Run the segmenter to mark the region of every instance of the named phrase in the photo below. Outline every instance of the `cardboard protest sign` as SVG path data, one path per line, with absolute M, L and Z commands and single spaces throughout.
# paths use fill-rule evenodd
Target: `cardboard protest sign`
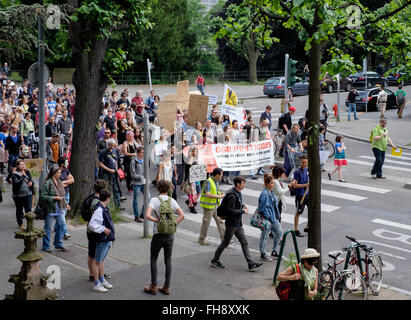
M 204 163 L 203 165 L 193 165 L 190 167 L 189 174 L 189 182 L 192 183 L 199 181 L 203 181 L 207 179 L 207 167 Z
M 174 132 L 174 124 L 176 120 L 176 107 L 178 103 L 177 95 L 165 95 L 163 99 L 159 102 L 158 107 L 158 124 L 171 133 Z
M 190 96 L 189 87 L 189 81 L 187 80 L 183 81 L 181 81 L 177 82 L 177 89 L 178 107 L 182 110 L 187 110 L 189 105 L 189 94 Z
M 199 121 L 203 123 L 206 118 L 207 118 L 208 112 L 208 100 L 209 100 L 208 96 L 202 95 L 190 94 L 189 103 L 188 114 L 188 125 L 190 126 L 194 126 L 197 121 Z

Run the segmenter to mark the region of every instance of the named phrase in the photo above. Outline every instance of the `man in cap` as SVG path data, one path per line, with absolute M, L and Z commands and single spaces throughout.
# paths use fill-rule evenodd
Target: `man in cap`
M 279 151 L 279 155 L 284 158 L 284 147 L 285 149 L 284 141 L 285 135 L 291 130 L 292 126 L 292 115 L 296 112 L 296 108 L 293 106 L 289 106 L 288 110 L 290 110 L 286 113 L 285 113 L 279 118 L 278 123 L 277 133 L 282 136 L 282 143 Z
M 387 141 L 394 148 L 396 149 L 396 147 L 393 143 L 389 137 L 388 130 L 386 127 L 387 123 L 387 119 L 381 116 L 379 125 L 375 126 L 371 132 L 370 136 L 370 140 L 372 144 L 372 150 L 374 154 L 375 158 L 374 166 L 371 171 L 371 176 L 375 179 L 386 179 L 382 174 L 382 167 L 384 163 L 385 157 L 385 153 L 387 150 Z

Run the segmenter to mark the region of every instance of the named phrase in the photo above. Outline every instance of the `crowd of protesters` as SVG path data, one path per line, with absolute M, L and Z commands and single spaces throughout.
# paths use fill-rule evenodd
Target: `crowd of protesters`
M 133 196 L 132 206 L 135 222 L 142 223 L 145 218 L 155 222 L 155 235 L 152 242 L 151 254 L 152 282 L 144 291 L 153 294 L 157 293 L 156 272 L 156 262 L 159 250 L 163 248 L 167 256 L 166 285 L 159 290 L 165 294 L 170 294 L 172 237 L 159 236 L 156 226 L 160 218 L 160 201 L 151 201 L 148 209 L 144 208 L 142 196 L 146 184 L 144 172 L 143 109 L 148 113 L 150 125 L 155 127 L 160 116 L 158 112 L 160 98 L 153 89 L 145 100 L 142 91 L 137 90 L 133 98 L 127 88 L 120 92 L 107 89 L 103 97 L 96 141 L 96 175 L 95 193 L 89 206 L 93 212 L 88 224 L 89 258 L 90 280 L 94 281 L 93 290 L 104 293 L 113 287 L 107 280 L 110 276 L 104 273 L 104 260 L 116 236 L 108 205 L 111 200 L 119 211 L 126 210 L 120 203 L 127 199 L 120 186 L 124 183 L 129 195 Z M 241 215 L 251 213 L 242 203 L 241 191 L 245 186 L 245 179 L 238 171 L 228 172 L 218 168 L 208 175 L 208 180 L 192 182 L 189 178 L 190 168 L 199 163 L 200 145 L 220 143 L 248 143 L 272 139 L 271 105 L 260 115 L 259 124 L 255 124 L 251 112 L 247 110 L 246 122 L 241 129 L 237 120 L 232 120 L 226 115 L 220 114 L 218 105 L 214 105 L 204 122 L 198 121 L 193 127 L 189 126 L 187 110 L 176 109 L 177 132 L 161 130 L 159 136 L 150 140 L 155 140 L 153 159 L 157 174 L 152 182 L 161 194 L 162 200 L 173 199 L 172 211 L 179 214 L 178 223 L 185 217 L 176 201 L 178 189 L 187 195 L 186 205 L 189 213 L 196 214 L 199 206 L 203 214 L 201 230 L 197 242 L 201 245 L 209 245 L 206 240 L 207 230 L 213 217 L 217 224 L 222 242 L 211 263 L 213 267 L 225 268 L 219 260 L 223 251 L 231 242 L 234 235 L 239 239 L 250 271 L 254 271 L 263 264 L 250 259 L 247 242 L 242 228 Z M 22 159 L 39 157 L 39 91 L 26 80 L 18 86 L 3 72 L 0 87 L 0 151 L 0 169 L 3 174 L 7 162 L 8 175 L 6 181 L 13 184 L 13 196 L 16 206 L 16 217 L 19 228 L 23 229 L 23 213 L 34 210 L 35 198 L 34 182 Z M 45 220 L 45 234 L 42 249 L 51 253 L 50 245 L 52 224 L 55 220 L 53 245 L 57 250 L 66 251 L 63 240 L 70 238 L 66 227 L 65 215 L 70 209 L 69 185 L 75 182 L 68 168 L 71 151 L 71 141 L 74 125 L 75 91 L 67 85 L 55 88 L 50 78 L 45 89 L 45 103 L 48 174 L 43 186 L 39 186 L 40 205 L 47 207 L 48 214 Z M 276 166 L 271 174 L 265 174 L 264 169 L 250 170 L 250 178 L 256 180 L 263 175 L 263 191 L 260 196 L 257 211 L 268 221 L 267 228 L 262 231 L 260 241 L 261 260 L 269 261 L 278 256 L 278 247 L 282 235 L 281 212 L 285 207 L 284 194 L 290 189 L 282 184 L 290 174 L 290 154 L 297 145 L 304 149 L 302 142 L 305 126 L 291 125 L 291 116 L 296 110 L 291 106 L 281 121 L 284 142 L 282 146 L 286 156 L 285 167 Z M 232 178 L 234 182 L 233 189 L 226 193 L 231 195 L 237 218 L 224 221 L 217 214 L 217 209 L 225 195 L 220 190 L 220 184 L 233 185 Z M 300 196 L 307 199 L 308 181 L 299 178 L 309 176 L 303 167 L 294 176 L 293 182 L 289 186 L 302 190 L 297 192 Z M 274 239 L 270 257 L 266 252 L 266 243 L 269 236 Z M 297 204 L 296 222 L 306 205 L 306 201 Z M 204 91 L 204 80 L 197 82 Z

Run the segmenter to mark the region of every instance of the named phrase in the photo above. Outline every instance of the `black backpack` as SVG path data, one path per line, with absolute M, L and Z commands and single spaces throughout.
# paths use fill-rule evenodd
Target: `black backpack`
M 90 221 L 93 214 L 93 208 L 91 208 L 92 202 L 95 199 L 97 199 L 94 194 L 91 194 L 84 200 L 81 206 L 80 210 L 82 218 L 86 221 Z
M 223 220 L 227 219 L 228 215 L 226 209 L 226 195 L 222 200 L 219 207 L 217 209 L 217 215 L 219 218 Z

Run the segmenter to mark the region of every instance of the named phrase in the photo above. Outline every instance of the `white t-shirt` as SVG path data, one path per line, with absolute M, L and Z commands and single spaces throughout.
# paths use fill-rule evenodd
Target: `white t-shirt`
M 160 208 L 161 203 L 157 196 L 155 197 L 150 200 L 149 205 L 152 209 L 152 216 L 158 218 L 160 217 L 159 212 L 158 212 Z M 171 199 L 171 203 L 174 214 L 180 208 L 179 204 L 172 198 Z M 158 232 L 157 228 L 157 224 L 158 223 L 154 222 L 153 229 L 153 235 L 157 234 Z M 169 195 L 158 195 L 165 201 L 167 201 L 169 197 L 167 196 Z
M 383 103 L 387 102 L 387 94 L 385 90 L 381 90 L 378 94 L 378 102 L 379 100 L 382 104 Z

